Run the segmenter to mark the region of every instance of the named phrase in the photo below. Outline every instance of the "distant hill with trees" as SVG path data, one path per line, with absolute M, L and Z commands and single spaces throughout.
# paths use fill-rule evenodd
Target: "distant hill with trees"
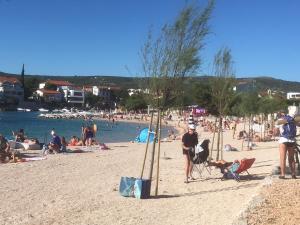
M 91 76 L 61 76 L 57 75 L 53 76 L 49 75 L 25 75 L 25 84 L 35 85 L 48 79 L 65 80 L 75 84 L 79 86 L 86 85 L 116 85 L 123 89 L 135 88 L 143 88 L 147 87 L 148 78 L 142 77 L 134 77 L 112 76 L 103 76 L 99 75 Z M 245 89 L 245 90 L 253 88 L 257 91 L 265 91 L 269 89 L 274 90 L 285 92 L 300 92 L 300 82 L 288 81 L 280 79 L 276 79 L 271 77 L 250 77 L 248 78 L 237 78 L 238 85 L 241 85 L 241 90 Z M 196 82 L 208 83 L 211 76 L 194 76 L 185 78 L 184 85 L 190 85 Z M 0 72 L 0 76 L 11 76 L 21 78 L 19 74 L 15 74 Z

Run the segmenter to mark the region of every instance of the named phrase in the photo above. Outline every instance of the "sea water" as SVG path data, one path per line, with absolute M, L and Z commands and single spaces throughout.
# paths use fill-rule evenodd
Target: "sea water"
M 52 139 L 50 133 L 53 128 L 56 131 L 57 135 L 65 137 L 68 142 L 73 135 L 81 138 L 82 132 L 82 127 L 92 124 L 96 124 L 98 129 L 96 135 L 96 139 L 102 143 L 125 142 L 133 141 L 139 133 L 141 129 L 148 127 L 148 124 L 131 123 L 117 120 L 115 123 L 107 120 L 101 120 L 85 121 L 81 119 L 48 119 L 37 117 L 41 112 L 0 112 L 0 133 L 4 135 L 8 139 L 13 139 L 12 131 L 17 131 L 22 128 L 25 132 L 25 135 L 29 138 L 37 138 L 41 142 L 48 142 Z M 162 137 L 166 137 L 170 127 L 162 126 Z

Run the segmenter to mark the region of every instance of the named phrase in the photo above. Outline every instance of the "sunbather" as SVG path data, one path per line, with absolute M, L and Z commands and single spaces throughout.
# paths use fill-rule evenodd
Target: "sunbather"
M 214 166 L 220 169 L 222 174 L 223 173 L 225 172 L 225 169 L 229 169 L 229 167 L 234 163 L 232 162 L 228 162 L 224 160 L 217 160 L 219 161 L 211 162 L 210 161 L 209 166 Z
M 10 146 L 8 142 L 1 133 L 0 136 L 0 162 L 5 162 L 3 161 L 9 160 L 11 159 L 13 155 L 11 151 L 10 150 Z
M 12 132 L 15 137 L 15 141 L 18 142 L 24 142 L 26 138 L 25 137 L 24 129 L 21 129 L 17 132 L 12 131 L 14 132 Z
M 75 136 L 72 136 L 72 137 L 69 143 L 67 144 L 70 146 L 83 146 L 84 144 L 82 140 L 79 140 L 79 138 Z

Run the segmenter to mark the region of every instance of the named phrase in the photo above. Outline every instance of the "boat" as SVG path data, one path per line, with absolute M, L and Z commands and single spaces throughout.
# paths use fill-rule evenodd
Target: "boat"
M 30 109 L 25 109 L 26 112 L 30 112 L 32 110 Z
M 17 111 L 25 111 L 25 108 L 17 108 Z
M 39 108 L 38 111 L 43 112 L 49 112 L 49 110 L 44 108 Z

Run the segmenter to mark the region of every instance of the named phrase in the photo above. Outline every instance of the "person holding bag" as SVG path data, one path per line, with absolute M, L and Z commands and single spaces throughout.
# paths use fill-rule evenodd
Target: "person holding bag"
M 189 182 L 189 178 L 192 179 L 193 179 L 191 175 L 193 163 L 192 165 L 192 155 L 194 151 L 193 151 L 195 147 L 198 143 L 198 135 L 196 131 L 195 132 L 196 126 L 193 124 L 189 124 L 188 127 L 188 132 L 183 135 L 182 140 L 182 145 L 183 153 L 185 161 L 185 175 L 186 177 L 184 182 L 187 183 Z
M 286 159 L 286 155 L 288 152 L 288 157 L 289 165 L 291 172 L 292 178 L 296 180 L 295 163 L 295 149 L 296 139 L 295 139 L 297 131 L 296 123 L 297 123 L 294 118 L 289 115 L 285 114 L 285 111 L 280 111 L 279 115 L 280 115 L 279 119 L 277 120 L 276 125 L 279 126 L 280 130 L 279 146 L 280 162 L 280 174 L 279 179 L 285 179 Z

